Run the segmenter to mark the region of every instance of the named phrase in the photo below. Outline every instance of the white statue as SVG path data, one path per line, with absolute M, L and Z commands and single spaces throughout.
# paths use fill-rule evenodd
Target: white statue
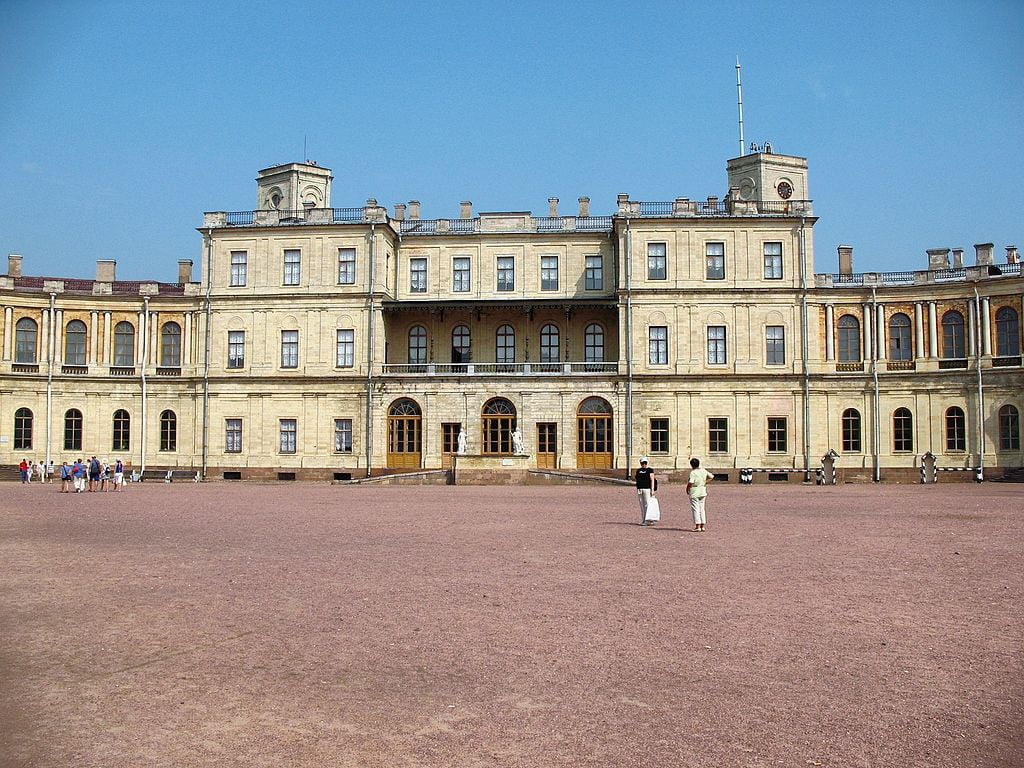
M 517 427 L 512 434 L 513 454 L 520 455 L 524 453 L 524 445 L 522 431 Z
M 457 439 L 457 453 L 460 455 L 465 455 L 467 450 L 467 436 L 465 431 L 460 429 Z

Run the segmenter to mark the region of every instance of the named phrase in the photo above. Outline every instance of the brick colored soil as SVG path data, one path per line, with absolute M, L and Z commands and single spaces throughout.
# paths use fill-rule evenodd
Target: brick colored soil
M 783 487 L 712 487 L 707 534 L 691 533 L 682 487 L 662 488 L 663 523 L 653 529 L 638 527 L 635 494 L 627 487 L 375 487 L 156 483 L 130 487 L 125 493 L 61 495 L 52 487 L 4 485 L 0 513 L 0 766 L 331 766 L 350 767 L 631 766 L 1019 766 L 1024 764 L 1024 494 L 1020 485 Z

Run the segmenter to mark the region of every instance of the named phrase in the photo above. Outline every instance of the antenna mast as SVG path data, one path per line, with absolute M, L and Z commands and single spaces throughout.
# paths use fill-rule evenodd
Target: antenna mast
M 736 62 L 736 72 L 738 100 L 738 112 L 739 140 L 740 156 L 745 155 L 745 142 L 744 137 L 743 114 L 742 90 L 741 79 L 741 68 L 739 59 L 737 55 Z

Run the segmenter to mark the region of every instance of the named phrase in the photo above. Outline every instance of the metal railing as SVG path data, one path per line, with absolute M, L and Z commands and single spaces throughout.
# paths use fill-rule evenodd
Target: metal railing
M 383 365 L 383 373 L 394 375 L 422 375 L 426 376 L 447 375 L 473 376 L 496 375 L 540 375 L 563 374 L 616 374 L 618 370 L 618 362 L 570 362 L 548 363 L 535 362 L 523 363 L 486 363 L 409 363 L 387 364 Z
M 237 212 L 227 212 L 225 220 L 228 226 L 250 226 L 254 224 L 255 211 L 239 211 Z
M 643 201 L 639 201 L 639 211 L 641 216 L 662 217 L 673 215 L 674 207 L 674 202 Z
M 437 229 L 437 220 L 430 220 L 419 219 L 400 222 L 400 231 L 402 235 L 435 234 Z
M 347 208 L 335 208 L 331 209 L 332 213 L 331 217 L 333 222 L 361 222 L 364 218 L 364 209 L 360 207 L 359 208 L 349 207 Z

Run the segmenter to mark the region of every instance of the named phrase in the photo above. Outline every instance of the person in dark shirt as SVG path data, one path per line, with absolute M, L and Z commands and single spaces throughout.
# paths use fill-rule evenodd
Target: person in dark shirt
M 640 467 L 635 474 L 635 478 L 639 501 L 641 514 L 641 518 L 640 525 L 651 525 L 653 523 L 646 520 L 647 510 L 649 501 L 657 487 L 657 483 L 654 471 L 649 465 L 646 457 L 640 458 Z

